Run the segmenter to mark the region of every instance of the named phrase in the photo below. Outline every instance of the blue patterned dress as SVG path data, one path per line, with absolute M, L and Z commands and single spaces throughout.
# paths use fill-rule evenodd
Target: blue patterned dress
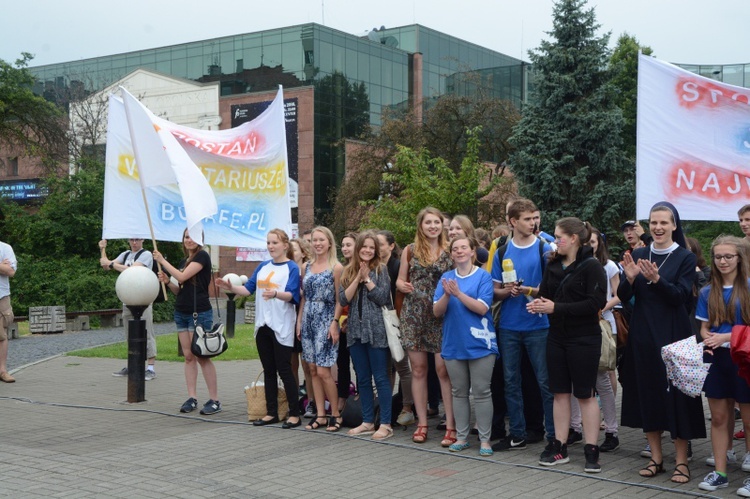
M 336 363 L 338 355 L 338 347 L 327 338 L 330 325 L 333 321 L 336 301 L 333 272 L 330 268 L 317 274 L 310 272 L 311 264 L 308 262 L 303 281 L 303 288 L 305 301 L 302 318 L 301 331 L 302 354 L 304 361 L 323 367 L 330 367 Z

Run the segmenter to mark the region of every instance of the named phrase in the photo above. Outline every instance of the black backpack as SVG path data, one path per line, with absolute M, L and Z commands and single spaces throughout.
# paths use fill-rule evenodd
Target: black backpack
M 166 301 L 167 299 L 165 292 L 166 292 L 165 286 L 162 286 L 160 282 L 159 289 L 159 293 L 153 303 L 158 303 Z M 153 259 L 151 269 L 156 275 L 159 270 L 157 262 Z M 146 249 L 141 249 L 135 254 L 133 262 L 137 261 L 140 256 Z M 130 255 L 130 251 L 127 251 L 124 256 L 123 261 L 124 265 Z

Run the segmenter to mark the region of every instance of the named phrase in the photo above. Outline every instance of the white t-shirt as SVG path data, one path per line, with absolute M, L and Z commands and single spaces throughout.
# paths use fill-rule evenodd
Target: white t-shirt
M 12 268 L 17 271 L 17 261 L 11 246 L 0 241 L 0 262 L 6 259 L 8 259 Z M 9 277 L 5 275 L 0 275 L 0 299 L 10 295 L 10 290 Z
M 128 267 L 131 267 L 135 262 L 136 255 L 138 255 L 137 261 L 151 270 L 153 262 L 153 257 L 150 251 L 143 249 L 144 250 L 131 251 L 129 250 L 121 253 L 115 260 L 118 263 L 123 264 Z
M 604 268 L 607 278 L 607 293 L 606 298 L 608 302 L 613 296 L 613 291 L 611 287 L 611 279 L 620 272 L 618 265 L 611 260 L 608 260 Z M 607 310 L 602 313 L 602 315 L 611 325 L 613 333 L 616 337 L 617 333 L 616 322 L 612 310 Z

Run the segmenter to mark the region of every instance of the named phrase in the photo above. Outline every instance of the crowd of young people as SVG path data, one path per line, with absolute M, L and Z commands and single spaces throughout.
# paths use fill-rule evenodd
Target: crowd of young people
M 626 221 L 620 229 L 629 245 L 617 264 L 610 259 L 603 232 L 572 216 L 555 221 L 554 238 L 540 232 L 539 210 L 531 200 L 518 198 L 507 204 L 508 234 L 480 243 L 469 219 L 461 215 L 451 218 L 428 206 L 417 216 L 414 241 L 401 251 L 388 231 L 346 234 L 341 242 L 344 264 L 339 262 L 332 232 L 323 226 L 310 231 L 311 246 L 301 239 L 290 241 L 284 231 L 272 230 L 267 238 L 271 260 L 262 264 L 244 286 L 233 286 L 219 279 L 216 284 L 243 295 L 256 294 L 256 339 L 266 376 L 267 415 L 254 423 L 259 426 L 278 422 L 275 378 L 280 375 L 289 400 L 295 400 L 299 383 L 295 358 L 301 350 L 306 383 L 315 413 L 306 430 L 340 431 L 342 424 L 340 394 L 348 392 L 349 357 L 337 364 L 343 350 L 351 356 L 362 406 L 362 422 L 347 433 L 383 441 L 393 435 L 392 423 L 417 425 L 411 439 L 417 444 L 428 441 L 428 361 L 432 356 L 443 402 L 445 433 L 439 443 L 454 453 L 470 448 L 470 433 L 478 434 L 480 455 L 520 450 L 539 438 L 536 429 L 527 431 L 527 420 L 543 422 L 547 442 L 538 464 L 550 467 L 570 462 L 568 446 L 583 442 L 584 472 L 601 472 L 600 452 L 614 452 L 619 446 L 615 396 L 618 385 L 615 373 L 598 368 L 603 336 L 599 319 L 608 320 L 616 336 L 615 309 L 630 320 L 627 345 L 618 350 L 619 379 L 622 386 L 622 425 L 643 429 L 648 444 L 641 454 L 651 458 L 639 476 L 650 479 L 665 471 L 662 433 L 668 430 L 675 447 L 676 464 L 670 479 L 677 484 L 689 482 L 690 440 L 706 436 L 701 397 L 691 398 L 669 384 L 660 348 L 693 334 L 693 318 L 711 366 L 704 388 L 711 413 L 712 464 L 716 467 L 698 486 L 705 491 L 728 486 L 727 463 L 737 459 L 731 446 L 736 401 L 744 421 L 750 422 L 750 390 L 728 353 L 732 326 L 750 321 L 750 204 L 739 211 L 745 239 L 721 235 L 710 248 L 710 266 L 698 263 L 696 241 L 687 246 L 676 207 L 666 202 L 658 203 L 650 210 L 648 235 L 637 221 Z M 381 308 L 398 307 L 405 360 L 392 363 Z M 190 407 L 194 407 L 195 359 L 186 360 Z M 300 427 L 303 419 L 295 407 L 282 426 L 286 428 Z M 395 391 L 402 394 L 403 410 L 393 419 L 391 400 Z M 201 364 L 214 402 L 215 385 L 210 366 Z M 750 478 L 737 493 L 750 498 Z M 470 396 L 476 413 L 472 420 Z M 396 370 L 401 385 L 394 384 Z

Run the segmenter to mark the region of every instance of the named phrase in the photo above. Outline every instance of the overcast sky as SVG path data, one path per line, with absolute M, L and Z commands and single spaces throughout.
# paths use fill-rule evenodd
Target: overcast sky
M 131 0 L 121 3 L 98 0 L 28 0 L 9 2 L 3 1 L 0 35 L 0 58 L 12 63 L 25 51 L 36 55 L 32 65 L 57 63 L 311 22 L 319 23 L 351 34 L 363 34 L 374 27 L 394 27 L 417 23 L 527 61 L 527 51 L 537 47 L 551 27 L 552 0 L 322 0 L 229 0 L 213 1 Z M 750 63 L 750 0 L 589 0 L 588 5 L 595 8 L 602 33 L 611 31 L 611 46 L 622 32 L 628 32 L 653 49 L 658 58 L 675 63 L 714 64 Z

